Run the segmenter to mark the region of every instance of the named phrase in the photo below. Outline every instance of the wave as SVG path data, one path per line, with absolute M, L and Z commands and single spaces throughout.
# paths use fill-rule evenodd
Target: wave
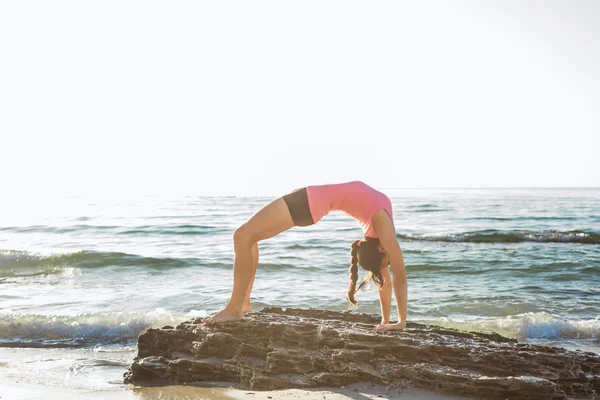
M 475 319 L 444 318 L 425 321 L 429 323 L 451 328 L 473 331 L 489 331 L 496 332 L 508 337 L 519 339 L 596 339 L 600 338 L 600 315 L 593 319 L 563 319 L 546 312 L 529 312 L 522 314 L 505 317 L 494 317 Z
M 184 315 L 160 309 L 144 313 L 112 313 L 82 314 L 70 316 L 25 314 L 0 314 L 0 347 L 84 347 L 98 344 L 127 343 L 136 340 L 139 334 L 146 329 L 160 327 L 167 325 L 175 326 L 191 315 Z
M 3 278 L 40 276 L 56 274 L 67 274 L 71 275 L 80 273 L 79 269 L 88 269 L 115 266 L 124 267 L 137 267 L 153 269 L 164 269 L 194 267 L 201 266 L 205 268 L 231 269 L 233 265 L 233 260 L 214 260 L 195 258 L 175 258 L 167 257 L 163 258 L 147 257 L 133 254 L 114 252 L 83 251 L 70 253 L 47 255 L 35 254 L 23 251 L 5 250 L 0 250 L 0 284 Z M 313 266 L 306 266 L 288 263 L 268 263 L 262 262 L 258 265 L 261 271 L 276 271 L 299 268 L 307 272 L 317 272 L 322 271 L 323 267 Z
M 322 273 L 329 270 L 329 264 L 324 266 L 314 265 L 302 265 L 287 263 L 275 263 L 259 262 L 258 270 L 262 272 L 275 272 L 289 270 L 301 270 L 305 273 Z M 233 268 L 233 259 L 230 263 L 224 262 L 215 262 L 204 264 L 209 267 L 230 270 Z M 288 259 L 291 257 L 287 257 Z
M 175 268 L 199 265 L 201 260 L 194 258 L 157 258 L 117 252 L 106 252 L 84 251 L 70 253 L 47 255 L 35 254 L 23 251 L 6 250 L 0 252 L 0 276 L 17 276 L 59 273 L 65 268 L 93 268 L 111 266 L 138 266 L 152 268 Z
M 425 234 L 397 234 L 398 238 L 406 240 L 443 242 L 491 243 L 509 243 L 530 242 L 553 243 L 570 243 L 593 244 L 600 244 L 600 234 L 595 232 L 588 232 L 576 230 L 563 232 L 557 231 L 510 231 L 488 230 L 477 231 L 451 234 L 447 233 Z
M 421 272 L 437 272 L 446 271 L 456 273 L 457 268 L 453 265 L 419 264 L 411 264 L 406 266 L 407 270 L 412 273 Z M 480 273 L 477 269 L 474 273 Z
M 17 233 L 57 233 L 61 234 L 66 233 L 83 231 L 88 230 L 101 231 L 118 229 L 118 226 L 92 225 L 79 224 L 68 226 L 60 227 L 44 225 L 18 226 L 0 227 L 0 232 L 3 231 Z
M 161 309 L 157 309 L 146 313 L 89 313 L 70 316 L 26 314 L 0 314 L 0 347 L 83 347 L 101 344 L 131 344 L 144 330 L 168 325 L 174 326 L 189 318 L 206 316 L 207 312 L 194 310 L 186 315 Z M 531 312 L 507 317 L 494 317 L 474 319 L 442 318 L 418 322 L 471 331 L 492 331 L 515 339 L 543 339 L 547 340 L 568 339 L 600 339 L 600 315 L 594 319 L 563 319 L 546 312 Z
M 453 210 L 450 208 L 446 208 L 438 206 L 440 205 L 434 204 L 421 204 L 419 205 L 412 205 L 407 207 L 408 211 L 412 213 L 420 213 L 443 212 L 448 212 Z
M 406 270 L 413 274 L 423 272 L 447 273 L 453 276 L 458 274 L 473 275 L 479 275 L 487 273 L 498 274 L 508 274 L 512 276 L 539 276 L 543 273 L 545 279 L 560 281 L 569 280 L 581 280 L 584 275 L 597 276 L 600 272 L 600 267 L 592 266 L 587 266 L 582 263 L 569 262 L 557 263 L 546 263 L 535 265 L 507 265 L 506 262 L 497 260 L 490 260 L 480 263 L 466 262 L 463 260 L 449 260 L 444 263 L 410 264 L 406 264 Z M 521 289 L 532 290 L 538 290 L 545 293 L 550 289 L 541 287 L 526 286 Z
M 506 217 L 489 217 L 470 217 L 462 218 L 463 220 L 486 221 L 521 221 L 525 220 L 530 221 L 567 221 L 580 220 L 585 218 L 572 216 L 568 217 L 559 217 L 553 216 L 549 217 L 541 216 L 528 216 Z M 595 217 L 588 217 L 593 219 Z
M 138 235 L 142 234 L 147 235 L 162 235 L 193 236 L 210 235 L 224 232 L 227 230 L 211 226 L 193 225 L 160 226 L 148 225 L 150 226 L 139 226 L 118 232 L 119 235 Z
M 28 226 L 18 226 L 0 227 L 0 232 L 4 231 L 15 233 L 48 233 L 59 234 L 89 232 L 105 232 L 117 235 L 171 235 L 175 236 L 188 235 L 194 236 L 209 235 L 226 232 L 227 230 L 221 227 L 210 226 L 206 225 L 193 225 L 189 224 L 175 225 L 150 225 L 132 226 L 98 225 L 76 224 L 78 225 L 62 226 L 34 225 Z
M 290 245 L 286 246 L 287 249 L 294 250 L 303 250 L 308 249 L 306 250 L 317 249 L 322 249 L 331 250 L 337 247 L 333 246 L 325 245 L 316 245 L 296 244 L 292 244 L 294 245 Z

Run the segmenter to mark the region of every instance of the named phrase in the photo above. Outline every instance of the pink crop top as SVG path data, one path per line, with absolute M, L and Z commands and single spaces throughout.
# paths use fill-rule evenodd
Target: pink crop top
M 309 205 L 311 214 L 315 223 L 333 210 L 341 211 L 355 219 L 363 229 L 365 237 L 379 238 L 373 227 L 372 221 L 373 215 L 381 209 L 385 209 L 393 220 L 392 208 L 390 199 L 384 194 L 359 181 L 338 184 L 320 185 L 315 185 L 306 187 Z

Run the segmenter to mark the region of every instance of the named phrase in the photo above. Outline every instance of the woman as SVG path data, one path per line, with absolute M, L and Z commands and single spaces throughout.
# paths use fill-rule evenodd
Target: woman
M 211 325 L 223 322 L 242 319 L 243 312 L 251 312 L 250 295 L 258 263 L 258 242 L 272 237 L 295 226 L 308 226 L 316 223 L 332 210 L 342 211 L 355 219 L 364 230 L 364 240 L 357 240 L 352 244 L 351 281 L 349 286 L 347 299 L 356 305 L 354 295 L 372 276 L 379 288 L 382 319 L 376 330 L 403 330 L 406 324 L 407 304 L 407 286 L 406 275 L 402 253 L 396 238 L 391 202 L 387 196 L 362 182 L 356 181 L 337 184 L 308 186 L 276 199 L 260 210 L 234 232 L 234 280 L 231 298 L 225 308 L 213 316 L 204 320 L 205 324 Z M 395 294 L 399 319 L 397 323 L 390 324 L 391 292 L 393 287 Z M 358 263 L 370 273 L 356 290 L 356 285 L 358 278 Z M 388 264 L 392 266 L 393 280 L 390 279 Z

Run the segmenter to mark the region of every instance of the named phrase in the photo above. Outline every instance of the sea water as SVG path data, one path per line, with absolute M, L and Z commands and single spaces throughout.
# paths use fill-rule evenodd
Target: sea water
M 136 337 L 148 327 L 158 327 L 212 314 L 226 304 L 232 288 L 233 231 L 275 197 L 140 196 L 123 198 L 100 196 L 35 198 L 2 197 L 0 212 L 0 382 L 5 380 L 63 387 L 102 390 L 123 390 L 122 376 L 135 355 Z M 565 347 L 600 353 L 600 189 L 397 189 L 384 191 L 391 197 L 397 236 L 404 255 L 409 287 L 409 320 L 462 329 L 495 331 L 523 342 Z M 269 306 L 347 310 L 349 305 L 345 298 L 349 279 L 350 244 L 364 234 L 357 223 L 345 214 L 333 211 L 315 226 L 293 229 L 260 244 L 260 261 L 252 296 L 254 310 Z M 379 313 L 378 294 L 372 285 L 356 295 L 359 302 L 354 312 Z M 391 319 L 397 318 L 394 305 Z

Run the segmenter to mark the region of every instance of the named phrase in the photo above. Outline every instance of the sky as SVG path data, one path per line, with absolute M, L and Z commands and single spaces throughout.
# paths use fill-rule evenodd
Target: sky
M 600 187 L 600 2 L 592 0 L 500 1 L 238 1 L 0 1 L 0 192 L 24 194 L 157 193 L 210 195 L 283 194 L 305 185 L 362 180 L 377 188 L 552 187 Z

